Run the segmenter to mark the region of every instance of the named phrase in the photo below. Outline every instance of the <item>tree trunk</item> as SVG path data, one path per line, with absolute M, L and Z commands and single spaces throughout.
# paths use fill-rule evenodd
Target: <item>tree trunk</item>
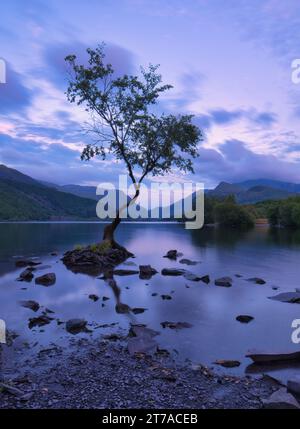
M 111 224 L 105 226 L 103 236 L 103 241 L 105 241 L 109 243 L 113 248 L 122 248 L 114 239 L 114 233 L 121 221 L 120 213 L 122 209 L 119 208 L 117 212 L 116 217 L 112 222 Z M 139 192 L 139 187 L 140 186 L 136 185 L 136 191 L 134 196 L 131 200 L 127 202 L 126 208 L 128 208 L 130 204 L 131 204 L 138 198 L 140 191 Z

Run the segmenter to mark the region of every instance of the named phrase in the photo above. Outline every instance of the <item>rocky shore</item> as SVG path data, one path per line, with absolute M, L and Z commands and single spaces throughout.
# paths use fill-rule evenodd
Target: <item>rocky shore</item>
M 71 338 L 69 347 L 54 346 L 46 349 L 41 348 L 36 353 L 34 358 L 28 357 L 11 364 L 9 374 L 4 376 L 0 383 L 0 408 L 29 408 L 33 409 L 44 408 L 155 408 L 193 408 L 197 409 L 216 408 L 260 408 L 264 406 L 264 401 L 278 390 L 278 384 L 269 378 L 252 379 L 248 377 L 241 378 L 228 375 L 219 376 L 206 367 L 189 363 L 179 365 L 167 351 L 159 350 L 151 357 L 142 353 L 131 356 L 121 338 L 110 336 L 96 340 L 82 337 Z M 18 356 L 27 355 L 18 350 Z

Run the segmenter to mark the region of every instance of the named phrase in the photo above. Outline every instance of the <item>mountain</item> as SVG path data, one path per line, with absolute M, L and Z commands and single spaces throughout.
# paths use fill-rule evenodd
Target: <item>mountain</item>
M 63 192 L 45 185 L 32 178 L 6 166 L 0 164 L 0 220 L 69 220 L 92 219 L 96 220 L 96 204 L 94 200 L 76 196 L 72 194 Z
M 208 191 L 206 195 L 217 198 L 225 198 L 226 196 L 233 195 L 235 196 L 237 202 L 241 204 L 253 204 L 257 202 L 268 200 L 278 200 L 287 198 L 296 194 L 296 191 L 289 191 L 286 189 L 279 188 L 275 188 L 270 186 L 260 184 L 256 184 L 256 181 L 247 181 L 233 184 L 222 182 L 213 190 Z M 283 182 L 269 181 L 276 184 L 281 183 L 283 187 Z M 290 185 L 290 189 L 296 189 L 298 185 L 294 185 L 294 188 Z M 257 183 L 261 183 L 265 180 L 262 179 L 257 181 Z
M 250 180 L 237 183 L 235 185 L 246 190 L 247 190 L 253 187 L 260 186 L 264 186 L 282 190 L 287 191 L 293 193 L 300 193 L 300 184 L 297 184 L 293 183 L 274 180 L 268 179 L 258 179 L 254 180 Z

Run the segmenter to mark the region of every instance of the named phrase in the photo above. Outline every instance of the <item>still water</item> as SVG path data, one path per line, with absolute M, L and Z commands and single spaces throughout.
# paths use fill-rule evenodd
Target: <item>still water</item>
M 28 342 L 29 346 L 35 344 L 63 343 L 71 336 L 65 331 L 64 324 L 58 326 L 54 321 L 42 328 L 28 329 L 28 319 L 39 314 L 20 306 L 20 300 L 33 300 L 55 312 L 55 317 L 63 321 L 73 318 L 83 318 L 94 325 L 117 323 L 113 328 L 94 329 L 92 334 L 78 334 L 97 336 L 117 331 L 121 328 L 129 329 L 130 323 L 142 323 L 161 333 L 156 338 L 161 348 L 173 350 L 180 360 L 190 359 L 194 363 L 201 363 L 211 366 L 216 359 L 230 359 L 242 361 L 240 368 L 226 369 L 229 373 L 241 374 L 246 371 L 271 372 L 284 378 L 292 372 L 300 372 L 296 366 L 264 368 L 260 369 L 249 367 L 250 361 L 245 355 L 249 349 L 260 349 L 270 351 L 294 351 L 300 348 L 291 341 L 292 321 L 300 318 L 300 305 L 273 301 L 267 298 L 284 291 L 293 291 L 300 286 L 300 233 L 295 231 L 273 230 L 262 227 L 243 232 L 227 229 L 206 228 L 198 231 L 186 230 L 179 224 L 121 224 L 116 239 L 136 256 L 132 261 L 136 266 L 150 264 L 160 272 L 148 280 L 142 280 L 136 275 L 115 278 L 121 291 L 121 302 L 132 307 L 142 307 L 148 310 L 138 315 L 118 314 L 115 310 L 116 300 L 113 292 L 103 280 L 83 274 L 75 274 L 67 270 L 60 260 L 64 252 L 79 244 L 83 245 L 100 241 L 104 224 L 86 223 L 3 223 L 0 227 L 0 319 L 5 320 L 8 329 L 17 332 L 20 340 Z M 16 257 L 38 257 L 43 265 L 34 275 L 55 271 L 57 280 L 51 288 L 15 280 L 23 269 L 15 267 Z M 160 274 L 163 267 L 185 268 L 196 274 L 211 276 L 210 284 L 188 281 L 181 277 L 167 277 Z M 162 257 L 169 249 L 178 249 L 185 257 L 200 262 L 196 265 L 189 267 Z M 165 322 L 190 322 L 191 328 L 179 330 L 163 329 L 160 323 Z M 233 286 L 229 288 L 214 286 L 214 279 L 224 276 L 233 277 Z M 236 321 L 236 316 L 242 314 L 252 315 L 255 319 L 247 325 Z M 266 281 L 266 285 L 257 285 L 245 280 L 252 277 L 261 277 Z M 94 302 L 88 298 L 89 293 L 100 296 L 99 301 Z M 161 294 L 172 295 L 172 300 L 162 300 Z M 102 296 L 110 297 L 102 307 Z M 51 256 L 50 252 L 57 252 L 59 256 Z M 135 268 L 121 264 L 120 268 Z

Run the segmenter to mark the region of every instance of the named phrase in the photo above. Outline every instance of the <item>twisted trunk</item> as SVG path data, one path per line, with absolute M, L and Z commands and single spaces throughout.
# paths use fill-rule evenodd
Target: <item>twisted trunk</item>
M 125 208 L 119 208 L 117 212 L 116 217 L 111 224 L 105 226 L 103 236 L 103 241 L 105 241 L 109 243 L 113 248 L 118 248 L 123 249 L 123 247 L 118 244 L 115 240 L 114 238 L 114 234 L 118 226 L 121 222 L 120 212 Z M 131 200 L 127 202 L 126 207 L 128 210 L 129 205 L 133 203 L 138 197 L 140 192 L 138 187 L 140 186 L 136 185 L 136 191 L 134 196 Z

